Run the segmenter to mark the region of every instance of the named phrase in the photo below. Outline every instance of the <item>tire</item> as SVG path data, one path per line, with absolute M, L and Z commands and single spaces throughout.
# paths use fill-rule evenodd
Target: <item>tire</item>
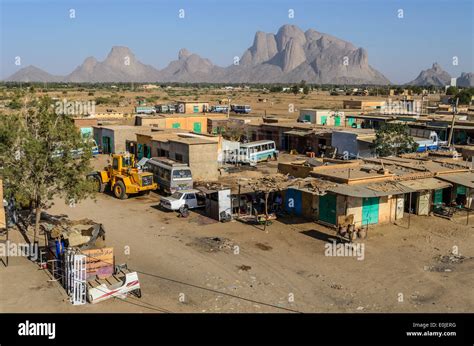
M 266 162 L 270 162 L 271 161 L 271 157 L 269 154 L 266 161 Z
M 144 191 L 141 193 L 145 196 L 151 195 L 150 194 L 151 190 L 146 190 L 148 191 Z
M 102 183 L 100 176 L 96 175 L 91 175 L 93 176 L 89 176 L 88 179 L 93 180 L 95 181 L 96 186 L 95 190 L 98 192 L 102 193 L 106 190 L 105 189 L 106 184 Z
M 179 208 L 179 210 L 180 216 L 185 218 L 189 216 L 189 209 L 187 205 L 185 205 Z
M 126 193 L 126 191 L 124 183 L 122 181 L 118 181 L 114 186 L 113 190 L 115 197 L 123 200 L 128 198 L 128 196 Z
M 141 289 L 138 289 L 134 291 L 131 293 L 137 297 L 137 298 L 141 298 L 142 296 Z

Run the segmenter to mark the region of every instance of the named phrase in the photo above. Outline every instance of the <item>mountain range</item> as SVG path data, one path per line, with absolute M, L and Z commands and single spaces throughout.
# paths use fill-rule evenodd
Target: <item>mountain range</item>
M 293 25 L 283 25 L 276 34 L 258 31 L 255 35 L 253 43 L 234 64 L 227 67 L 221 67 L 214 64 L 209 60 L 182 48 L 179 52 L 178 59 L 171 62 L 164 68 L 159 70 L 152 66 L 141 63 L 129 48 L 121 46 L 114 46 L 103 62 L 93 57 L 86 58 L 83 63 L 66 76 L 54 76 L 34 66 L 25 67 L 6 79 L 6 81 L 39 82 L 81 82 L 85 83 L 102 82 L 186 82 L 191 83 L 204 82 L 227 83 L 295 83 L 305 79 L 308 83 L 323 84 L 374 84 L 379 85 L 390 84 L 389 80 L 381 73 L 369 65 L 367 51 L 363 48 L 357 48 L 351 43 L 327 34 L 310 29 L 305 32 Z M 420 85 L 448 85 L 451 77 L 435 63 L 431 69 L 421 72 L 419 76 L 409 84 Z M 473 83 L 472 74 L 466 74 L 462 79 L 463 83 Z

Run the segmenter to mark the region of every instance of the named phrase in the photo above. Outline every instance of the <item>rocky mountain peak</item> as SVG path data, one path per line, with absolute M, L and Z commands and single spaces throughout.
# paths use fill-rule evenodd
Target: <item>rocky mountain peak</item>
M 178 59 L 181 60 L 185 59 L 192 55 L 191 52 L 190 52 L 185 48 L 183 48 L 179 51 L 178 55 Z

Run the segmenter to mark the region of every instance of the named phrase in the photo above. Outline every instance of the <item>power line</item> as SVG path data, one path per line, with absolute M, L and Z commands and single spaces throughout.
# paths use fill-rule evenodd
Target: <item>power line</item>
M 259 301 L 252 299 L 239 296 L 224 292 L 197 285 L 184 282 L 178 280 L 165 277 L 155 274 L 149 273 L 142 271 L 136 269 L 128 268 L 129 270 L 134 271 L 143 275 L 145 275 L 179 284 L 188 286 L 206 291 L 223 295 L 242 300 L 262 305 L 291 312 L 298 313 L 303 313 L 300 311 L 283 307 L 268 303 Z M 110 265 L 114 264 L 107 262 L 103 260 L 90 255 L 84 254 L 86 256 L 91 258 Z
M 303 313 L 300 311 L 296 310 L 279 306 L 269 303 L 263 302 L 248 298 L 239 296 L 233 294 L 212 289 L 189 283 L 184 282 L 174 279 L 161 276 L 157 274 L 149 273 L 142 271 L 136 269 L 128 268 L 129 270 L 134 271 L 141 274 L 159 279 L 164 280 L 182 285 L 184 285 L 198 289 L 222 295 L 261 305 L 266 306 L 273 308 L 295 313 Z M 103 263 L 114 266 L 114 264 L 101 259 L 81 252 L 85 256 Z M 61 278 L 64 278 L 64 274 L 60 274 Z M 125 301 L 125 300 L 113 297 L 121 301 Z M 149 303 L 145 303 L 153 306 L 155 305 Z M 162 308 L 156 307 L 158 309 Z

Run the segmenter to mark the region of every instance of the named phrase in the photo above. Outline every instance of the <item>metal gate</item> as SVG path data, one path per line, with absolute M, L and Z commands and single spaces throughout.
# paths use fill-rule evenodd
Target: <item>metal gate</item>
M 70 250 L 64 254 L 65 258 L 65 282 L 64 284 L 66 291 L 69 296 L 70 302 L 74 305 L 81 305 L 86 304 L 86 291 L 87 287 L 86 282 L 86 256 Z
M 379 213 L 379 197 L 366 197 L 368 198 L 363 198 L 362 217 L 362 225 L 372 224 L 376 224 L 378 223 Z
M 336 226 L 336 206 L 337 202 L 336 195 L 328 193 L 327 194 L 319 196 L 319 220 Z

